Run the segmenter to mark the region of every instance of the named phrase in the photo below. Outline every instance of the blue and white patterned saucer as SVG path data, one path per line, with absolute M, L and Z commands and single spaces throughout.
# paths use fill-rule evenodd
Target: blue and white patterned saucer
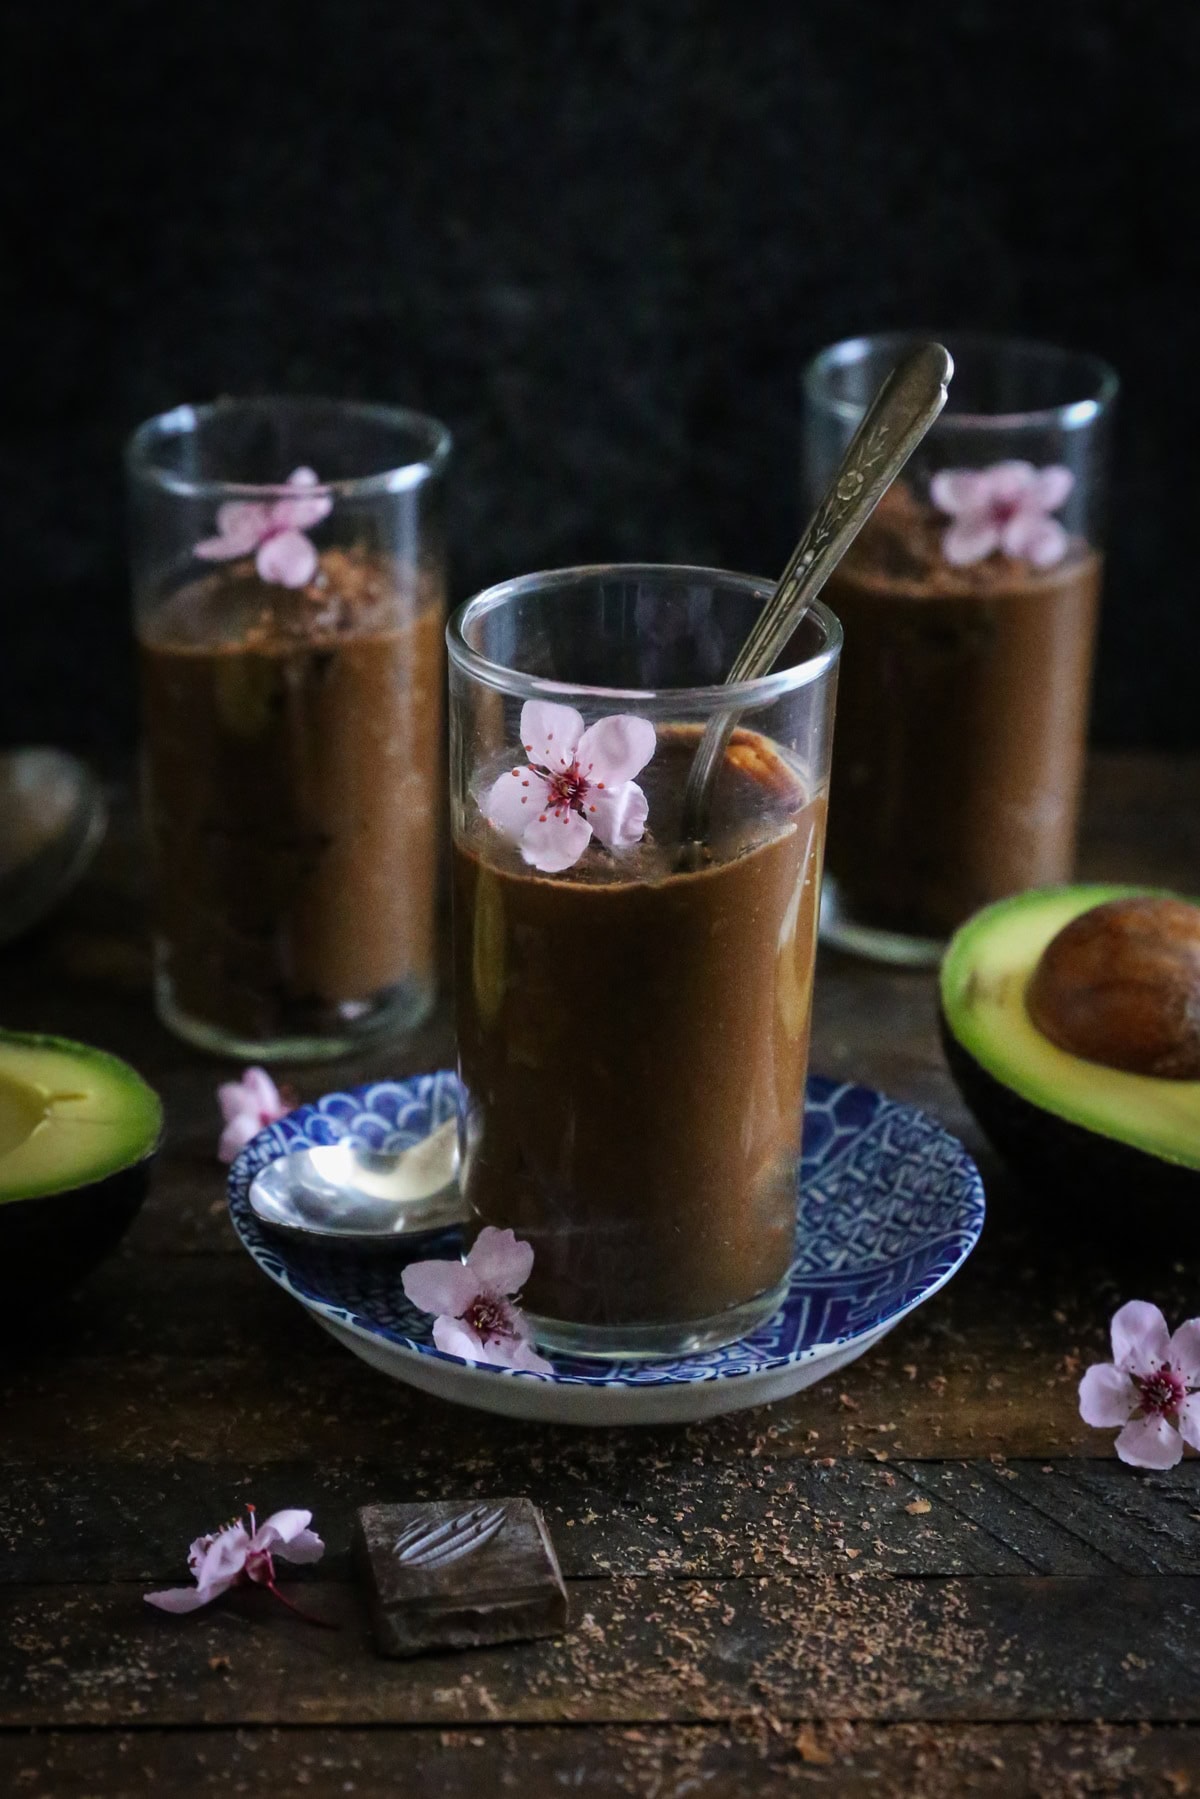
M 734 1345 L 675 1361 L 620 1363 L 554 1357 L 554 1374 L 543 1376 L 463 1362 L 433 1347 L 430 1319 L 410 1306 L 400 1286 L 399 1263 L 316 1246 L 283 1244 L 262 1230 L 248 1203 L 249 1184 L 260 1168 L 283 1153 L 353 1136 L 361 1147 L 383 1151 L 406 1149 L 457 1112 L 460 1088 L 453 1073 L 443 1072 L 330 1094 L 266 1128 L 242 1151 L 229 1173 L 230 1208 L 234 1229 L 260 1268 L 309 1310 L 326 1329 L 371 1365 L 430 1393 L 505 1415 L 576 1424 L 660 1423 L 693 1420 L 779 1399 L 847 1365 L 950 1279 L 977 1242 L 985 1218 L 980 1174 L 960 1143 L 929 1116 L 866 1087 L 814 1077 L 808 1083 L 798 1218 L 798 1250 L 785 1303 L 767 1324 Z M 453 1253 L 453 1238 L 431 1253 Z

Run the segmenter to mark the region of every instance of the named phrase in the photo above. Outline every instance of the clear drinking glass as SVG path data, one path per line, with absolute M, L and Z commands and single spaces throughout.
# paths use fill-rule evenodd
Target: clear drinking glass
M 322 1057 L 350 1050 L 368 1038 L 410 1030 L 427 1014 L 434 996 L 437 863 L 443 784 L 444 578 L 443 476 L 450 436 L 436 420 L 378 405 L 266 397 L 179 408 L 141 425 L 128 446 L 134 596 L 142 691 L 144 808 L 153 870 L 157 1006 L 165 1023 L 192 1044 L 243 1057 Z
M 942 338 L 956 361 L 948 405 L 828 583 L 824 595 L 845 629 L 822 934 L 840 946 L 892 962 L 936 963 L 949 933 L 979 906 L 1025 888 L 1068 881 L 1073 871 L 1101 575 L 1111 417 L 1118 383 L 1112 369 L 1093 356 L 1026 341 L 951 333 Z M 838 343 L 817 356 L 804 376 L 804 468 L 806 500 L 819 498 L 876 388 L 916 335 L 896 333 Z
M 739 1338 L 776 1309 L 793 1259 L 799 1158 L 839 625 L 818 605 L 799 631 L 792 667 L 734 687 L 719 685 L 774 583 L 700 568 L 629 565 L 570 569 L 520 578 L 487 590 L 458 610 L 449 627 L 455 975 L 460 1070 L 467 1092 L 461 1176 L 473 1226 L 510 1227 L 535 1250 L 524 1299 L 540 1342 L 573 1353 L 625 1357 L 683 1353 Z M 707 720 L 732 706 L 739 723 L 718 771 L 706 851 L 699 867 L 680 868 L 681 799 L 688 768 Z

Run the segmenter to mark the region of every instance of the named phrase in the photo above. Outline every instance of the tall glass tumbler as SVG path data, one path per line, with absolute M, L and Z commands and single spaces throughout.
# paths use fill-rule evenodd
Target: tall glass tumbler
M 455 975 L 460 1072 L 467 1091 L 461 1176 L 473 1227 L 510 1228 L 535 1251 L 524 1299 L 539 1341 L 569 1353 L 630 1357 L 680 1353 L 737 1339 L 777 1308 L 794 1254 L 796 1198 L 839 627 L 820 605 L 802 627 L 791 667 L 734 687 L 719 685 L 774 583 L 700 568 L 629 565 L 570 569 L 528 576 L 485 591 L 462 607 L 449 624 Z M 700 867 L 680 867 L 682 794 L 705 722 L 730 707 L 739 721 L 717 775 L 707 848 Z
M 127 448 L 134 592 L 142 692 L 144 808 L 154 876 L 156 1000 L 163 1021 L 194 1045 L 244 1058 L 317 1058 L 349 1051 L 369 1038 L 411 1030 L 427 1013 L 434 997 L 437 864 L 443 785 L 444 578 L 443 477 L 450 436 L 436 420 L 386 407 L 325 400 L 266 398 L 181 407 L 141 425 Z
M 829 582 L 824 595 L 845 629 L 822 934 L 842 947 L 894 962 L 935 963 L 949 934 L 979 906 L 1025 888 L 1068 881 L 1073 872 L 1101 576 L 1110 428 L 1117 383 L 1112 370 L 1092 356 L 1028 341 L 950 333 L 943 338 L 956 360 L 948 405 Z M 819 497 L 879 382 L 916 337 L 890 334 L 838 343 L 817 356 L 804 377 L 804 470 L 807 501 Z

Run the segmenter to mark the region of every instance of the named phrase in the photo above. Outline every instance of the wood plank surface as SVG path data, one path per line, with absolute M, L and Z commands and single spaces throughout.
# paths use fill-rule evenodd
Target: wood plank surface
M 438 1729 L 86 1730 L 0 1737 L 0 1789 L 25 1799 L 154 1799 L 161 1794 L 307 1795 L 307 1799 L 484 1799 L 518 1793 L 522 1799 L 561 1799 L 564 1792 L 587 1799 L 773 1799 L 777 1795 L 838 1795 L 840 1799 L 1012 1799 L 1013 1795 L 1082 1799 L 1091 1794 L 1141 1799 L 1177 1799 L 1200 1790 L 1200 1730 L 1101 1725 L 867 1725 L 849 1722 L 791 1724 L 748 1704 L 730 1726 Z
M 184 1580 L 184 1549 L 195 1536 L 250 1502 L 263 1514 L 296 1502 L 311 1509 L 328 1551 L 319 1569 L 287 1570 L 289 1579 L 347 1578 L 353 1512 L 358 1505 L 451 1497 L 465 1503 L 504 1491 L 538 1497 L 567 1577 L 794 1578 L 832 1572 L 937 1577 L 1047 1573 L 1200 1575 L 1200 1460 L 1163 1473 L 1134 1474 L 1114 1463 L 1028 1462 L 774 1464 L 757 1459 L 740 1467 L 649 1457 L 604 1465 L 567 1456 L 522 1467 L 514 1454 L 502 1475 L 465 1469 L 430 1480 L 400 1455 L 389 1461 L 267 1464 L 153 1462 L 7 1466 L 0 1498 L 0 1585 L 125 1581 L 164 1585 Z
M 1200 1461 L 1157 1475 L 1127 1470 L 1077 1415 L 1081 1368 L 1104 1354 L 1110 1311 L 1136 1292 L 1178 1318 L 1198 1312 L 1195 1263 L 1173 1256 L 1168 1232 L 1133 1232 L 1126 1244 L 1097 1244 L 1076 1229 L 1056 1239 L 987 1150 L 952 1086 L 937 1043 L 933 980 L 821 953 L 813 1066 L 926 1106 L 967 1141 L 986 1175 L 990 1223 L 964 1273 L 860 1362 L 786 1403 L 697 1426 L 596 1432 L 511 1423 L 443 1405 L 366 1370 L 255 1271 L 228 1229 L 213 1088 L 230 1070 L 177 1044 L 151 1018 L 139 904 L 140 858 L 125 811 L 97 869 L 51 927 L 0 954 L 0 1016 L 9 1027 L 59 1030 L 127 1054 L 165 1095 L 170 1131 L 146 1207 L 116 1257 L 32 1330 L 0 1337 L 0 1793 L 67 1795 L 170 1792 L 458 1793 L 774 1793 L 1200 1793 L 1200 1621 Z M 571 1590 L 568 1638 L 390 1666 L 373 1656 L 347 1554 L 353 1510 L 362 1503 L 525 1493 L 544 1509 Z M 1200 758 L 1098 757 L 1088 798 L 1085 873 L 1200 890 Z M 254 1592 L 182 1621 L 152 1613 L 141 1594 L 183 1580 L 186 1543 L 246 1503 L 310 1505 L 330 1548 L 321 1565 L 285 1573 L 338 1631 L 307 1628 Z M 298 1094 L 452 1061 L 446 1005 L 411 1046 L 293 1075 Z
M 788 1578 L 778 1572 L 736 1580 L 667 1580 L 654 1576 L 568 1583 L 571 1625 L 566 1637 L 484 1651 L 428 1655 L 399 1667 L 373 1653 L 362 1591 L 348 1581 L 313 1580 L 302 1590 L 306 1608 L 338 1629 L 320 1630 L 283 1612 L 265 1592 L 247 1592 L 180 1622 L 145 1605 L 140 1583 L 0 1589 L 0 1683 L 7 1726 L 332 1724 L 659 1723 L 730 1719 L 750 1702 L 786 1719 L 1182 1721 L 1194 1719 L 1200 1687 L 1200 1577 L 1024 1576 L 945 1581 L 834 1574 Z

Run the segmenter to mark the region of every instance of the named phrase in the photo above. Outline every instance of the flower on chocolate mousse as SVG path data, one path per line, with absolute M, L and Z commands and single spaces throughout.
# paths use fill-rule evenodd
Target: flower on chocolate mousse
M 259 1066 L 245 1069 L 240 1081 L 222 1084 L 216 1093 L 225 1125 L 218 1146 L 218 1159 L 230 1164 L 246 1144 L 264 1128 L 294 1108 L 295 1099 L 281 1092 L 267 1072 Z
M 217 509 L 218 535 L 195 544 L 193 553 L 203 560 L 224 561 L 254 554 L 257 571 L 262 581 L 295 589 L 307 585 L 318 568 L 318 553 L 304 531 L 321 522 L 332 511 L 332 499 L 327 493 L 310 491 L 318 486 L 318 477 L 311 468 L 299 467 L 288 476 L 286 485 L 297 490 L 297 497 L 267 502 L 229 501 Z
M 573 707 L 531 700 L 523 707 L 520 724 L 521 741 L 529 760 L 498 777 L 482 801 L 482 810 L 491 824 L 519 845 L 524 861 L 545 873 L 561 872 L 577 862 L 594 834 L 614 852 L 641 841 L 648 812 L 646 797 L 634 779 L 655 753 L 655 729 L 647 719 L 627 714 L 609 715 L 586 729 L 583 718 Z
M 979 562 L 997 551 L 1047 569 L 1064 558 L 1069 536 L 1060 522 L 1049 516 L 1063 505 L 1075 484 L 1070 470 L 1057 464 L 1038 469 L 1025 460 L 1005 460 L 982 470 L 946 469 L 932 476 L 929 493 L 936 508 L 954 519 L 942 538 L 942 556 L 954 567 Z
M 1171 1335 L 1161 1311 L 1152 1304 L 1137 1300 L 1126 1303 L 1115 1313 L 1110 1327 L 1114 1362 L 1089 1366 L 1079 1386 L 1080 1412 L 1084 1422 L 1098 1428 L 1122 1426 L 1115 1443 L 1118 1457 L 1129 1464 L 1160 1469 L 1173 1467 L 1182 1457 L 1184 1442 L 1200 1449 L 1200 1318 L 1188 1320 Z
M 421 1311 L 436 1314 L 432 1332 L 435 1346 L 444 1353 L 470 1361 L 489 1363 L 537 1373 L 552 1373 L 552 1365 L 534 1350 L 529 1326 L 515 1300 L 533 1268 L 533 1248 L 526 1242 L 518 1241 L 511 1230 L 485 1226 L 464 1261 L 430 1260 L 410 1264 L 402 1271 L 402 1285 L 410 1302 Z
M 310 1527 L 311 1511 L 291 1508 L 277 1512 L 259 1525 L 254 1506 L 247 1505 L 250 1527 L 235 1519 L 215 1532 L 194 1540 L 188 1552 L 188 1565 L 196 1584 L 192 1587 L 162 1590 L 144 1595 L 146 1602 L 164 1611 L 178 1614 L 198 1610 L 238 1584 L 260 1585 L 307 1621 L 331 1628 L 327 1621 L 303 1612 L 282 1594 L 276 1585 L 274 1556 L 296 1563 L 312 1563 L 324 1554 L 324 1543 Z

